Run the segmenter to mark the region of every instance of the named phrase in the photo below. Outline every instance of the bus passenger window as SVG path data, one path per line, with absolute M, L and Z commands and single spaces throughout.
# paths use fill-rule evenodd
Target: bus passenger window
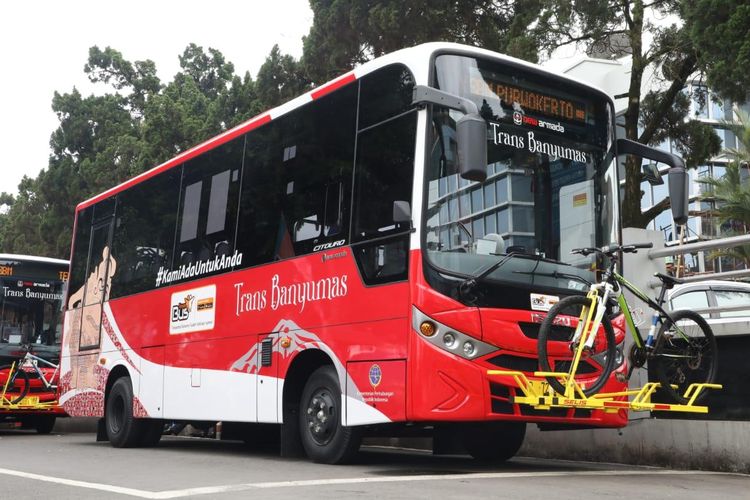
M 240 188 L 240 176 L 244 147 L 244 137 L 240 137 L 187 162 L 184 167 L 178 225 L 179 229 L 176 249 L 178 260 L 176 269 L 180 270 L 184 267 L 195 266 L 194 272 L 187 273 L 193 278 L 197 278 L 230 271 L 236 263 L 234 243 Z
M 172 269 L 172 261 L 180 186 L 181 167 L 160 174 L 118 194 L 118 204 L 115 227 L 113 232 L 112 255 L 117 263 L 117 268 L 112 280 L 111 299 L 149 290 L 157 286 L 157 278 L 160 272 L 165 273 Z

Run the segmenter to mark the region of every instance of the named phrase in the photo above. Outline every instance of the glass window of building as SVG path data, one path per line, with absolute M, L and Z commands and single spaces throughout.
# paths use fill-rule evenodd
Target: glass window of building
M 491 207 L 495 205 L 495 186 L 492 184 L 486 184 L 484 187 L 484 197 L 485 207 L 487 208 Z
M 503 176 L 495 183 L 497 198 L 497 203 L 499 204 L 504 203 L 508 201 L 508 180 L 507 176 Z
M 511 177 L 511 181 L 512 199 L 515 201 L 523 201 L 534 202 L 534 194 L 532 188 L 532 177 L 521 174 L 513 174 Z
M 482 186 L 480 186 L 472 191 L 471 192 L 471 203 L 473 212 L 478 212 L 484 209 L 485 207 L 483 199 L 483 190 Z

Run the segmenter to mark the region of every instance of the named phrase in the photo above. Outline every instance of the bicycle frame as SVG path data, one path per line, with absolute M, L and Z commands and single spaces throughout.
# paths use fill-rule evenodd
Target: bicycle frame
M 21 369 L 25 367 L 32 367 L 41 381 L 48 390 L 52 389 L 53 390 L 57 389 L 58 386 L 47 380 L 42 371 L 38 366 L 40 362 L 50 367 L 55 369 L 50 379 L 54 381 L 59 369 L 59 365 L 54 364 L 29 352 L 28 351 L 18 364 L 17 369 Z
M 641 350 L 647 345 L 633 319 L 632 312 L 622 291 L 622 287 L 628 290 L 656 312 L 652 315 L 652 323 L 648 341 L 652 339 L 657 325 L 665 317 L 670 317 L 667 311 L 662 308 L 667 288 L 663 285 L 656 302 L 618 273 L 613 265 L 608 272 L 609 276 L 599 283 L 592 285 L 587 295 L 587 299 L 591 301 L 590 306 L 582 310 L 574 336 L 574 341 L 578 341 L 571 364 L 570 373 L 575 373 L 585 348 L 592 348 L 606 308 L 606 303 L 614 290 L 609 280 L 614 280 L 621 288 L 617 302 L 623 314 L 636 346 Z M 566 396 L 574 393 L 575 382 L 573 377 L 569 377 L 566 382 L 565 392 Z
M 612 275 L 616 282 L 632 293 L 639 299 L 656 312 L 652 316 L 652 323 L 651 328 L 655 328 L 660 321 L 665 317 L 670 318 L 669 313 L 660 305 L 664 303 L 667 288 L 663 284 L 657 302 L 649 297 L 642 291 L 614 270 Z M 635 343 L 638 348 L 643 348 L 646 344 L 633 318 L 631 310 L 625 298 L 624 294 L 621 293 L 618 298 L 618 304 L 623 314 L 632 337 Z

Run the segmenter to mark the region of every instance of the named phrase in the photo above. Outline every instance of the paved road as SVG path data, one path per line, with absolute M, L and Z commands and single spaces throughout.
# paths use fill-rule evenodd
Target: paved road
M 42 436 L 29 432 L 0 430 L 0 498 L 66 499 L 133 498 L 161 499 L 174 498 L 222 499 L 259 498 L 287 499 L 376 498 L 380 500 L 406 498 L 438 500 L 445 498 L 542 499 L 546 500 L 620 498 L 626 495 L 649 499 L 705 500 L 710 498 L 747 500 L 750 489 L 750 476 L 616 465 L 517 458 L 501 466 L 480 465 L 467 457 L 435 457 L 423 452 L 372 447 L 364 448 L 357 463 L 349 466 L 323 466 L 300 460 L 281 459 L 272 452 L 250 449 L 239 443 L 189 438 L 167 437 L 154 449 L 113 449 L 106 443 L 96 443 L 92 434 L 56 434 Z

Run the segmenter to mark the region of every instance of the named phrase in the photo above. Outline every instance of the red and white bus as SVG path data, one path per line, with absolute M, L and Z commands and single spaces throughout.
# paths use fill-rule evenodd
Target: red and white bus
M 433 43 L 395 52 L 372 61 L 335 80 L 220 135 L 143 174 L 86 201 L 77 207 L 64 332 L 61 403 L 71 416 L 102 416 L 102 431 L 116 447 L 155 445 L 165 420 L 279 424 L 283 453 L 303 450 L 315 461 L 334 463 L 350 458 L 367 432 L 433 431 L 437 448 L 446 449 L 458 441 L 475 457 L 507 459 L 519 449 L 528 422 L 551 426 L 623 427 L 627 414 L 582 410 L 539 411 L 513 404 L 513 381 L 487 377 L 487 369 L 538 370 L 536 335 L 546 310 L 561 296 L 581 292 L 593 277 L 593 260 L 570 256 L 569 249 L 619 240 L 618 181 L 613 103 L 608 95 L 592 87 L 523 62 L 488 51 L 454 44 Z M 607 388 L 623 388 L 613 375 Z M 591 361 L 592 374 L 602 368 Z
M 65 260 L 27 255 L 0 253 L 0 395 L 5 391 L 0 406 L 0 422 L 14 422 L 26 427 L 34 428 L 40 433 L 51 433 L 57 416 L 66 416 L 61 407 L 54 405 L 57 395 L 55 391 L 47 389 L 37 377 L 30 377 L 28 394 L 18 403 L 22 406 L 8 404 L 21 395 L 11 387 L 5 387 L 11 364 L 18 362 L 29 349 L 35 355 L 53 364 L 59 363 L 62 331 L 62 317 L 63 289 L 68 276 L 69 262 Z M 51 382 L 56 384 L 54 369 L 40 364 L 40 369 Z

